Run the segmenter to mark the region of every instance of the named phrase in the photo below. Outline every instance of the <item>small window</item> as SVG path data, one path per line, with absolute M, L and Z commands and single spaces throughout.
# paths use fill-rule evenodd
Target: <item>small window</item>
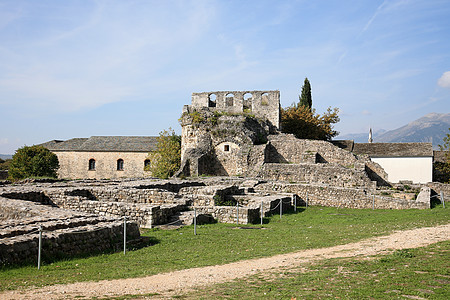
M 230 146 L 228 145 L 224 145 L 224 150 L 225 152 L 229 152 L 230 150 Z
M 123 171 L 124 167 L 124 163 L 123 159 L 118 159 L 117 162 L 117 170 L 119 171 Z
M 216 107 L 216 100 L 217 96 L 214 94 L 210 94 L 208 98 L 208 107 Z
M 95 159 L 90 159 L 89 162 L 88 170 L 93 171 L 91 170 L 95 170 Z
M 144 162 L 144 169 L 145 171 L 149 171 L 150 167 L 150 159 L 146 159 Z

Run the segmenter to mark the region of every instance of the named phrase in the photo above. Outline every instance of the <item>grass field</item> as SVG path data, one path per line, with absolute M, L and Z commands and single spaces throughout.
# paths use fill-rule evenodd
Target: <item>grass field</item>
M 44 264 L 39 271 L 35 266 L 12 267 L 0 269 L 0 290 L 16 289 L 20 287 L 49 285 L 59 283 L 67 283 L 81 281 L 137 277 L 145 276 L 169 271 L 209 265 L 222 264 L 247 259 L 268 256 L 305 249 L 325 247 L 352 242 L 373 236 L 384 235 L 398 230 L 445 224 L 449 222 L 450 210 L 438 206 L 430 210 L 362 210 L 321 207 L 310 207 L 306 210 L 302 208 L 296 213 L 284 214 L 282 219 L 277 215 L 267 219 L 262 229 L 260 225 L 251 226 L 256 229 L 238 229 L 232 224 L 216 224 L 197 226 L 197 236 L 193 236 L 193 227 L 189 226 L 176 230 L 161 230 L 153 229 L 144 231 L 143 235 L 150 236 L 154 242 L 153 246 L 123 253 L 104 254 L 83 258 L 78 258 Z
M 398 250 L 387 256 L 380 255 L 368 258 L 330 259 L 293 268 L 278 270 L 272 273 L 264 273 L 227 283 L 211 286 L 183 295 L 174 295 L 179 299 L 331 299 L 450 299 L 450 242 L 446 241 L 423 248 Z

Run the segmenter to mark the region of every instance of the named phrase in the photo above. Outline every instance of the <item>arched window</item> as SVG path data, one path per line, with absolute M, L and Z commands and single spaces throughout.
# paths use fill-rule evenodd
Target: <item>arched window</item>
M 252 94 L 250 93 L 245 93 L 244 96 L 243 104 L 243 108 L 244 112 L 252 112 Z
M 119 171 L 123 171 L 124 167 L 124 163 L 123 159 L 118 159 L 117 162 L 117 170 Z
M 210 94 L 208 98 L 209 102 L 208 100 L 208 107 L 216 107 L 216 95 L 214 94 Z
M 146 159 L 144 162 L 144 169 L 145 171 L 149 171 L 150 170 L 150 166 L 151 164 L 150 159 Z
M 261 97 L 261 105 L 265 106 L 269 105 L 269 94 L 267 93 L 263 93 Z
M 95 159 L 90 159 L 89 161 L 88 170 L 93 171 L 91 170 L 95 170 Z
M 234 95 L 232 93 L 228 93 L 225 97 L 225 105 L 226 107 L 230 107 L 234 106 Z

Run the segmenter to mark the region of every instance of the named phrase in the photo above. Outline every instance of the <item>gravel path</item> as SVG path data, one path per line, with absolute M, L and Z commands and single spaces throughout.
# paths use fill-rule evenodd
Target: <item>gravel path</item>
M 106 280 L 98 282 L 82 282 L 64 285 L 56 285 L 30 290 L 18 291 L 11 291 L 0 293 L 0 299 L 68 299 L 88 297 L 99 297 L 156 293 L 160 294 L 161 296 L 188 292 L 191 288 L 205 285 L 225 282 L 244 277 L 276 268 L 296 266 L 316 260 L 340 257 L 368 256 L 398 249 L 415 248 L 450 239 L 450 224 L 433 227 L 429 227 L 397 232 L 387 236 L 372 238 L 358 242 L 326 248 L 305 250 L 297 252 L 237 262 L 229 264 L 183 270 L 140 278 L 136 278 L 112 280 Z

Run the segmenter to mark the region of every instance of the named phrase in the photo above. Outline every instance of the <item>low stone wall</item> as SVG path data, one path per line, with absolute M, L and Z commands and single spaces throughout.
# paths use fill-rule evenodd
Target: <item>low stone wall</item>
M 168 222 L 170 216 L 180 211 L 186 210 L 189 199 L 181 198 L 175 198 L 175 194 L 168 192 L 149 190 L 124 189 L 122 190 L 113 188 L 111 192 L 104 188 L 88 188 L 84 189 L 76 188 L 50 188 L 41 190 L 30 188 L 22 191 L 12 191 L 0 194 L 10 199 L 19 199 L 44 204 L 56 206 L 60 208 L 69 209 L 104 216 L 115 217 L 117 218 L 126 216 L 128 220 L 138 223 L 140 227 L 151 228 L 153 225 L 164 224 Z M 162 193 L 171 195 L 166 201 L 154 201 L 158 203 L 166 203 L 161 205 L 156 205 L 146 204 L 149 196 L 157 194 L 160 198 Z M 111 198 L 107 197 L 111 194 Z
M 37 262 L 39 226 L 43 231 L 43 241 L 42 254 L 43 260 L 51 261 L 51 260 L 85 254 L 97 253 L 108 250 L 115 249 L 123 245 L 123 220 L 110 218 L 63 209 L 24 200 L 13 200 L 0 197 L 0 209 L 2 222 L 0 226 L 0 266 L 33 262 Z M 127 222 L 127 240 L 137 240 L 140 236 L 137 223 Z
M 365 208 L 386 209 L 408 209 L 412 208 L 421 209 L 425 209 L 430 208 L 430 202 L 426 203 L 413 200 L 399 199 L 391 197 L 386 197 L 372 194 L 370 190 L 315 185 L 299 184 L 292 184 L 279 182 L 277 183 L 268 183 L 257 186 L 259 190 L 270 191 L 275 191 L 293 193 L 299 196 L 300 204 L 306 204 L 307 200 L 309 205 L 327 206 L 334 207 L 356 208 L 360 209 Z
M 238 200 L 241 205 L 244 204 L 244 207 L 239 206 L 239 224 L 246 224 L 259 223 L 261 215 L 261 202 L 263 207 L 263 214 L 265 218 L 273 214 L 278 214 L 280 210 L 279 208 L 280 202 L 282 206 L 282 211 L 286 212 L 293 209 L 292 202 L 292 195 L 278 195 L 276 196 L 250 196 L 250 198 L 243 201 L 237 197 L 236 200 Z M 237 206 L 196 206 L 197 214 L 204 214 L 213 216 L 220 223 L 237 223 Z
M 196 208 L 197 214 L 201 214 L 210 215 L 214 217 L 218 222 L 223 223 L 237 223 L 237 208 L 234 206 L 199 206 L 194 208 Z M 251 208 L 247 207 L 239 207 L 239 224 L 245 224 L 258 223 L 260 216 L 260 211 L 259 207 L 255 207 Z
M 450 202 L 450 184 L 441 183 L 437 182 L 433 182 L 431 183 L 427 183 L 426 186 L 427 186 L 433 190 L 438 196 L 438 197 L 441 201 L 440 197 L 440 193 L 443 192 L 446 203 L 449 202 Z
M 335 163 L 344 166 L 348 166 L 355 165 L 358 161 L 357 157 L 348 151 L 340 148 L 327 141 L 315 140 L 297 139 L 294 135 L 288 134 L 280 134 L 276 135 L 270 135 L 269 140 L 274 150 L 266 158 L 266 162 L 281 163 L 285 162 L 298 163 L 302 163 L 307 162 L 308 157 L 303 154 L 310 153 L 317 153 L 317 159 L 322 162 Z
M 267 180 L 277 180 L 295 182 L 302 182 L 324 184 L 340 187 L 359 187 L 376 189 L 376 182 L 370 180 L 364 170 L 364 168 L 357 169 L 353 166 L 352 168 L 346 168 L 339 165 L 331 164 L 277 164 L 267 163 L 269 164 L 264 164 L 257 177 Z

